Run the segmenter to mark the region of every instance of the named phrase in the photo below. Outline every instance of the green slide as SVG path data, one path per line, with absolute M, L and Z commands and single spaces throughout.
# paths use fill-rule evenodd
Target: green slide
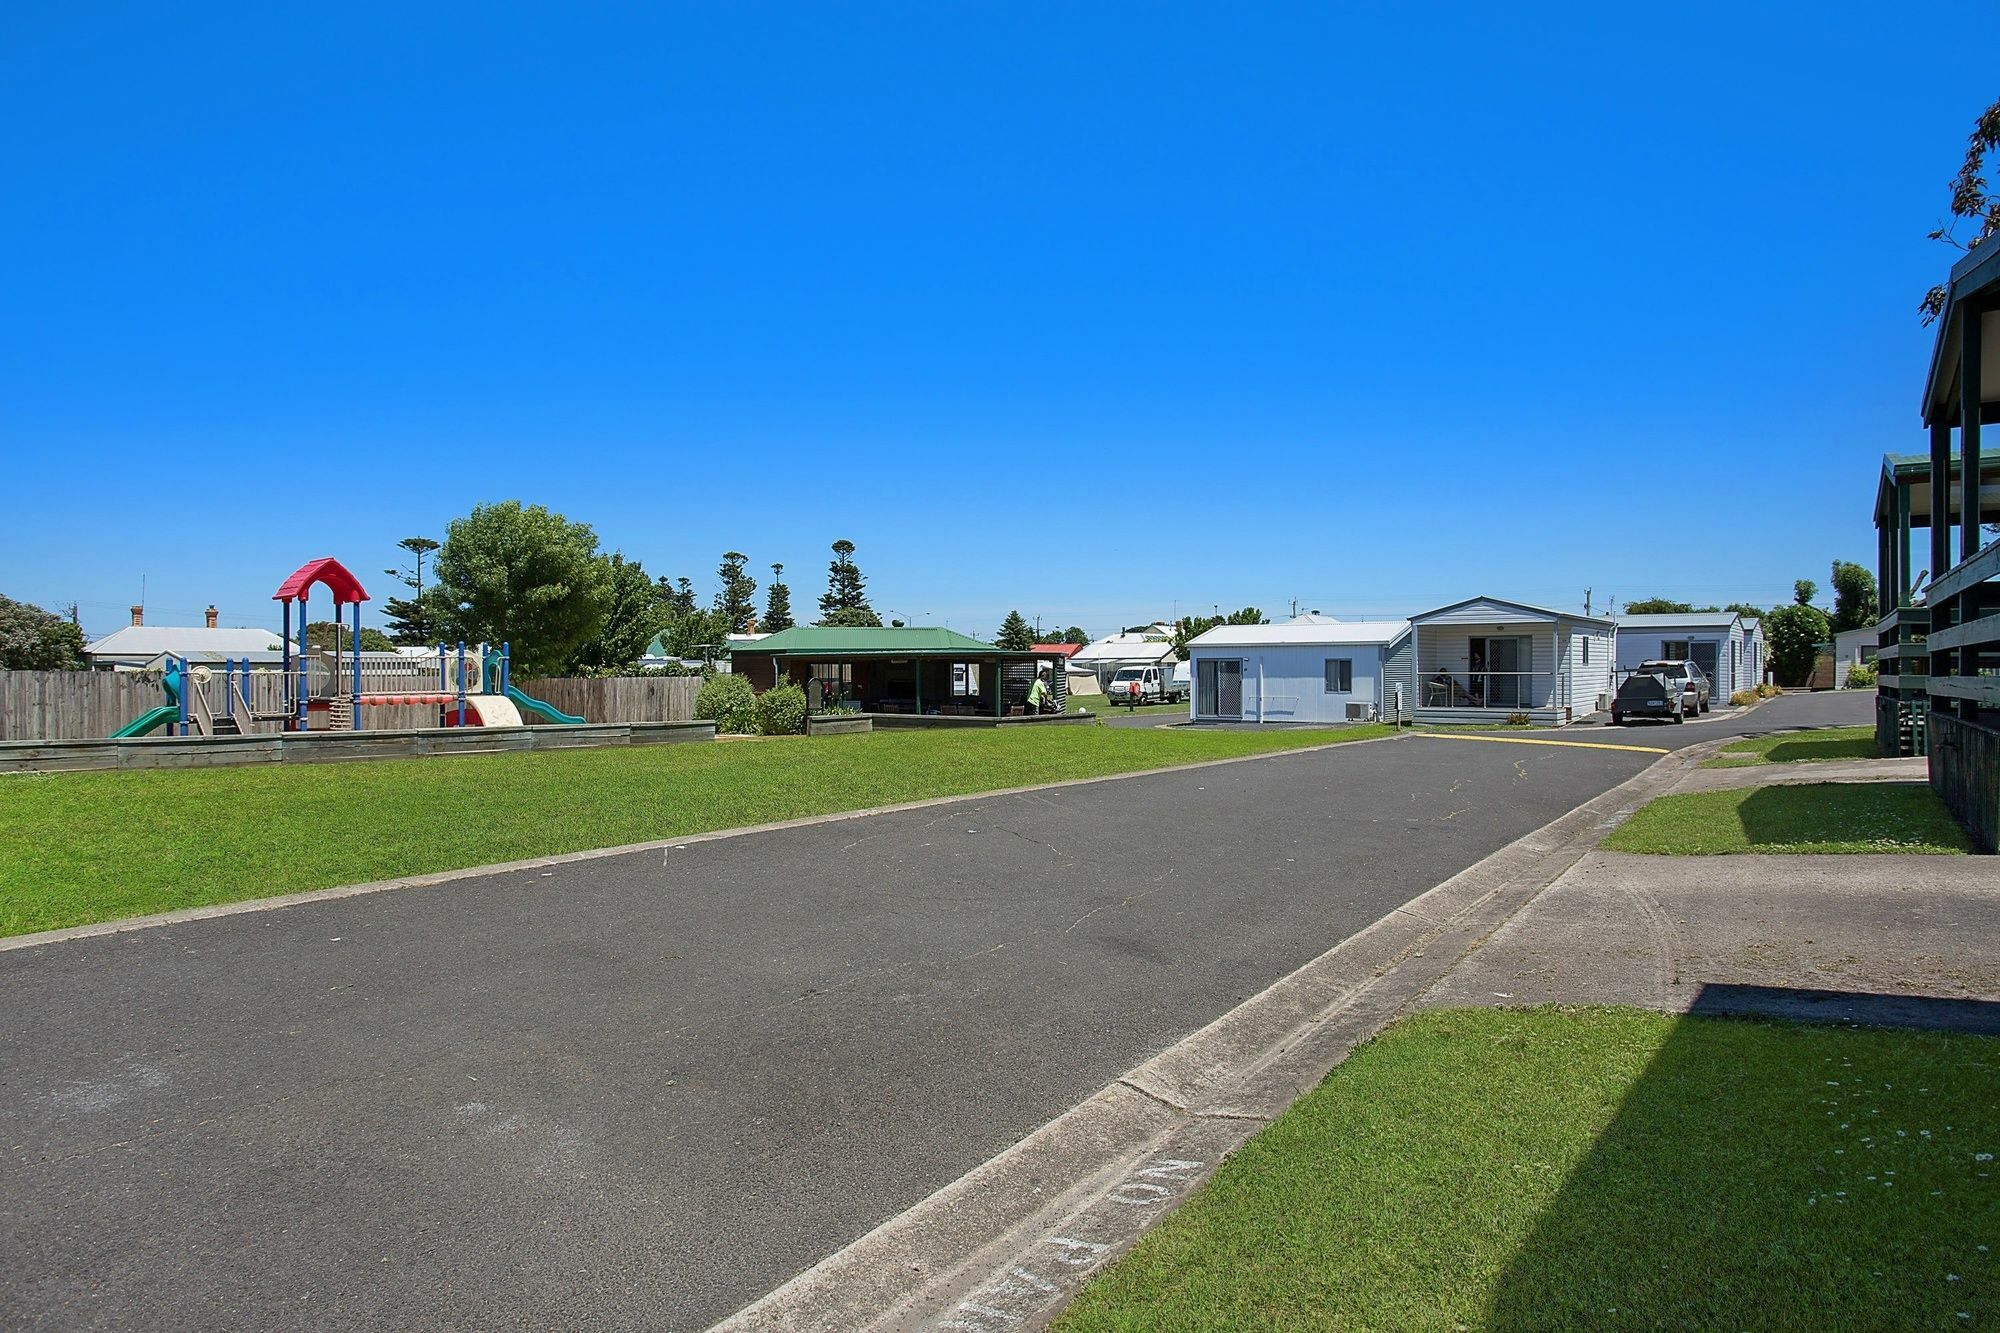
M 179 708 L 177 703 L 160 706 L 147 712 L 113 733 L 111 738 L 130 738 L 144 735 L 161 726 L 179 721 Z
M 569 725 L 585 724 L 586 718 L 566 713 L 528 695 L 509 685 L 504 693 L 522 712 L 533 715 L 546 722 Z

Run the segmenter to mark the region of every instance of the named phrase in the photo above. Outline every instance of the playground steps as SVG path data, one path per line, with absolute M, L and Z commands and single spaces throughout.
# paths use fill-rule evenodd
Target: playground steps
M 354 714 L 352 700 L 345 698 L 337 698 L 330 701 L 327 711 L 326 729 L 330 731 L 350 731 L 354 729 Z

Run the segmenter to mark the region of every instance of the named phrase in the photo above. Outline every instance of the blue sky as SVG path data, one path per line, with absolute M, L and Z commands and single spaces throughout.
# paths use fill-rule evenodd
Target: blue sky
M 116 627 L 145 580 L 150 621 L 264 623 L 272 587 L 305 558 L 332 553 L 369 579 L 407 533 L 435 534 L 478 501 L 536 501 L 593 524 L 604 545 L 711 592 L 720 551 L 786 562 L 796 603 L 812 604 L 834 537 L 855 540 L 878 609 L 986 634 L 1009 608 L 1093 630 L 1216 605 L 1386 615 L 1485 592 L 1555 604 L 1654 595 L 1770 603 L 1838 556 L 1874 563 L 1869 513 L 1880 453 L 1925 448 L 1915 408 L 1930 341 L 1915 304 L 1953 256 L 1927 240 L 1974 116 L 2000 89 L 1946 60 L 1933 22 L 1879 7 L 944 6 L 50 6 L 12 11 L 0 50 L 0 445 L 8 459 L 0 591 L 50 606 L 77 601 L 93 633 Z M 1729 472 L 1669 488 L 1664 473 L 1724 456 Z

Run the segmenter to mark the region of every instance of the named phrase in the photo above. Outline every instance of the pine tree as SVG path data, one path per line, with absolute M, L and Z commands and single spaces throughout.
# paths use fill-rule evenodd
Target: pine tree
M 411 591 L 409 597 L 389 597 L 383 606 L 389 629 L 389 638 L 393 644 L 407 646 L 428 644 L 437 642 L 429 610 L 424 601 L 424 564 L 426 557 L 440 548 L 440 542 L 423 536 L 410 536 L 397 544 L 414 558 L 409 568 L 393 568 L 384 570 Z
M 868 602 L 865 591 L 865 580 L 852 558 L 855 548 L 852 542 L 840 538 L 832 544 L 834 559 L 830 562 L 828 591 L 820 598 L 821 626 L 880 627 L 881 621 Z
M 791 612 L 788 586 L 782 581 L 784 567 L 781 562 L 774 562 L 771 566 L 773 578 L 768 587 L 766 607 L 761 627 L 765 632 L 776 633 L 793 627 L 796 623 Z
M 1008 613 L 993 641 L 996 646 L 1009 651 L 1026 651 L 1033 647 L 1034 641 L 1033 631 L 1023 616 L 1015 609 Z
M 741 633 L 746 631 L 756 611 L 754 600 L 757 582 L 746 574 L 747 557 L 738 551 L 724 552 L 718 572 L 720 584 L 714 607 L 717 617 L 729 633 Z

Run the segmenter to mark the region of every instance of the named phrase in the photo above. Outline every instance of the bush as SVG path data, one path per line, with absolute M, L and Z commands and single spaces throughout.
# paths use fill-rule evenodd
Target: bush
M 758 732 L 768 736 L 800 734 L 804 732 L 807 713 L 807 702 L 805 692 L 797 685 L 785 684 L 769 690 L 757 697 L 755 708 Z
M 1873 689 L 1877 683 L 1877 672 L 1874 663 L 1864 663 L 1854 664 L 1850 669 L 1845 681 L 1844 688 L 1851 689 Z
M 1767 682 L 1758 684 L 1755 691 L 1758 697 L 1766 699 L 1779 696 L 1783 693 L 1782 688 L 1772 683 Z
M 1755 689 L 1734 692 L 1729 698 L 1729 705 L 1736 707 L 1744 707 L 1757 703 L 1762 696 Z
M 732 674 L 717 674 L 704 683 L 697 694 L 693 715 L 698 719 L 716 721 L 718 732 L 753 733 L 757 730 L 757 703 L 755 693 L 747 678 Z
M 1531 725 L 1532 719 L 1528 713 L 1518 711 L 1509 714 L 1507 721 L 1508 726 L 1526 727 Z

